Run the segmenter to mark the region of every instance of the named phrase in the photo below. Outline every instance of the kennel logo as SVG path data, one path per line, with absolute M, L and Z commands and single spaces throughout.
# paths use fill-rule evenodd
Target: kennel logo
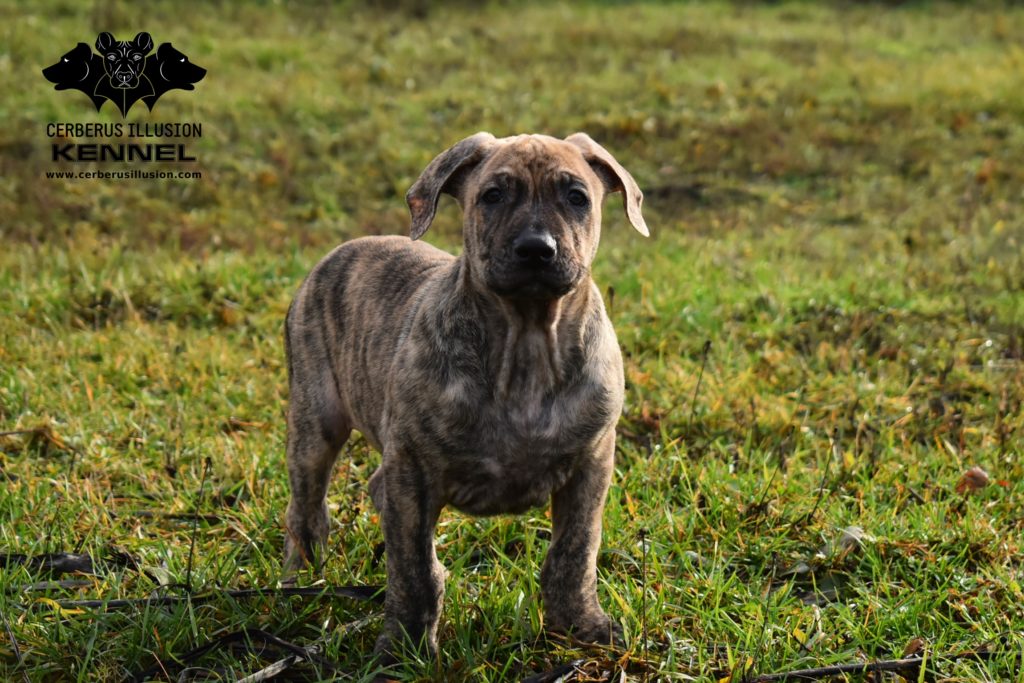
M 98 112 L 107 100 L 114 103 L 124 118 L 135 103 L 142 99 L 151 112 L 159 97 L 172 89 L 195 90 L 194 84 L 204 78 L 206 70 L 192 63 L 185 54 L 173 47 L 171 43 L 163 43 L 153 52 L 153 40 L 148 32 L 140 32 L 130 41 L 119 41 L 110 32 L 102 32 L 96 39 L 95 46 L 99 54 L 94 53 L 84 41 L 62 56 L 58 62 L 42 71 L 43 75 L 56 85 L 55 90 L 78 90 L 90 97 Z

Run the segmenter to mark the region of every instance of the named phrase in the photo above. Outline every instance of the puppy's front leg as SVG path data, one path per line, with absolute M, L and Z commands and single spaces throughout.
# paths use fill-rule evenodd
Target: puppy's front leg
M 569 633 L 577 640 L 607 644 L 622 644 L 622 629 L 605 614 L 598 603 L 596 579 L 596 562 L 601 539 L 602 515 L 614 465 L 614 430 L 610 429 L 589 458 L 584 461 L 566 484 L 552 495 L 552 541 L 541 574 L 542 591 L 545 607 L 545 627 L 553 631 Z
M 434 546 L 434 531 L 442 505 L 438 490 L 422 463 L 401 448 L 385 454 L 381 471 L 374 475 L 374 502 L 378 505 L 385 539 L 387 583 L 385 602 L 385 625 L 375 647 L 385 663 L 393 661 L 407 637 L 416 648 L 425 643 L 428 652 L 432 654 L 437 650 L 437 629 L 443 601 L 445 570 L 436 557 Z

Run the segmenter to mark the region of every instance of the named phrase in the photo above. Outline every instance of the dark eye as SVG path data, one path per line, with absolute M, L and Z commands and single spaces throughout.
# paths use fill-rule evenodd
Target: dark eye
M 585 193 L 577 189 L 573 189 L 569 191 L 567 198 L 570 204 L 579 207 L 585 207 L 588 203 L 588 199 Z
M 485 191 L 481 197 L 482 201 L 487 204 L 495 204 L 500 203 L 503 197 L 502 191 L 498 188 L 491 188 Z

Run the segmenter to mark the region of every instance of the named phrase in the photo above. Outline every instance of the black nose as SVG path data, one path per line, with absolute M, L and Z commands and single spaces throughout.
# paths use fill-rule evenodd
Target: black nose
M 553 237 L 548 232 L 537 232 L 529 231 L 521 234 L 516 238 L 512 246 L 514 253 L 520 264 L 536 267 L 546 266 L 553 262 L 557 253 L 557 246 Z

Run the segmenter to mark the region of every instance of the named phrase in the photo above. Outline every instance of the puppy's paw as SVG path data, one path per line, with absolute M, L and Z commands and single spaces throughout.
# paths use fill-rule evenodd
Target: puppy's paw
M 399 663 L 399 659 L 395 650 L 391 634 L 385 630 L 377 638 L 374 649 L 374 654 L 376 662 L 379 666 L 387 668 Z
M 405 661 L 420 659 L 430 660 L 436 657 L 438 649 L 436 639 L 428 640 L 425 636 L 414 643 L 403 629 L 385 627 L 376 640 L 374 651 L 375 663 L 384 670 L 384 674 L 398 667 Z
M 307 568 L 310 564 L 308 558 L 309 549 L 305 548 L 291 536 L 286 536 L 283 563 L 282 567 L 283 571 L 283 580 L 294 586 L 298 573 Z
M 577 619 L 575 623 L 556 622 L 549 626 L 549 630 L 555 633 L 563 634 L 572 640 L 582 643 L 621 648 L 625 647 L 624 631 L 621 626 L 606 614 L 601 613 L 585 619 Z

